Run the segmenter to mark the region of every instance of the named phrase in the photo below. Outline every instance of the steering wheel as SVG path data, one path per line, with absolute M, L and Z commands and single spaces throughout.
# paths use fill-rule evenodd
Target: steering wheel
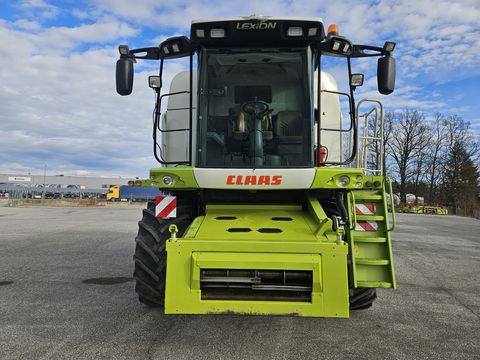
M 252 100 L 254 101 L 250 101 L 244 102 L 241 106 L 241 110 L 245 113 L 251 115 L 255 114 L 257 117 L 261 117 L 268 113 L 270 109 L 269 110 L 269 106 L 266 102 L 257 100 Z

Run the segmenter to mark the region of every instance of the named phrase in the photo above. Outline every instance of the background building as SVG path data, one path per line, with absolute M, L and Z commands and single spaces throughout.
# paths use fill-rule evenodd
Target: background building
M 5 196 L 19 198 L 46 198 L 76 197 L 95 196 L 106 194 L 111 186 L 116 185 L 127 185 L 129 178 L 125 178 L 119 177 L 115 178 L 107 177 L 83 177 L 56 175 L 56 176 L 21 174 L 0 174 L 0 196 Z

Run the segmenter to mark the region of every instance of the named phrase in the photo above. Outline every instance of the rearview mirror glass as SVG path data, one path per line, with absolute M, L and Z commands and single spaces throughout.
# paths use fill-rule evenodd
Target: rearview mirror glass
M 116 64 L 116 87 L 117 93 L 123 96 L 131 94 L 133 86 L 133 76 L 134 72 L 133 67 L 133 60 L 128 58 L 120 58 Z
M 378 59 L 377 71 L 378 91 L 382 94 L 387 95 L 393 92 L 395 87 L 395 71 L 396 73 L 395 64 L 395 59 L 390 56 L 385 56 Z

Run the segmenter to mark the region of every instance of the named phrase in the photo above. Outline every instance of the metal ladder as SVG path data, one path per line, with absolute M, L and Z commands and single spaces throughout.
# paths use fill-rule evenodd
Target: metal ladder
M 357 123 L 359 127 L 359 140 L 358 138 L 359 149 L 356 160 L 356 167 L 364 170 L 366 175 L 383 175 L 384 151 L 384 114 L 383 105 L 380 101 L 372 99 L 362 99 L 357 105 L 355 114 Z M 365 103 L 371 103 L 375 104 L 370 110 L 364 113 L 360 114 L 360 106 Z
M 351 224 L 347 232 L 347 238 L 350 249 L 351 270 L 350 277 L 353 287 L 384 288 L 396 288 L 396 283 L 393 262 L 391 233 L 395 228 L 396 223 L 395 212 L 390 213 L 392 217 L 391 222 L 388 215 L 388 206 L 386 198 L 387 190 L 390 195 L 390 205 L 393 209 L 393 195 L 391 180 L 386 176 L 382 182 L 381 187 L 376 189 L 355 190 L 349 193 L 348 204 L 353 215 Z

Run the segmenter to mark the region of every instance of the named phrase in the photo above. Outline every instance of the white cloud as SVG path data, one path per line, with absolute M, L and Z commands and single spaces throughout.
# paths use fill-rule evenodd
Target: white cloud
M 24 0 L 19 2 L 18 7 L 20 9 L 26 14 L 30 17 L 34 18 L 51 19 L 57 17 L 60 12 L 59 8 L 55 6 L 50 4 L 43 0 Z
M 27 19 L 19 19 L 13 23 L 14 26 L 22 30 L 32 31 L 41 29 L 41 25 L 36 21 L 32 21 Z
M 356 0 L 315 2 L 310 0 L 282 1 L 265 0 L 260 2 L 256 1 L 229 2 L 227 7 L 224 1 L 214 0 L 209 2 L 178 0 L 163 2 L 152 0 L 137 1 L 133 8 L 129 0 L 102 0 L 92 3 L 94 14 L 111 14 L 147 27 L 176 29 L 182 32 L 188 32 L 191 19 L 214 18 L 242 16 L 251 14 L 305 16 L 322 17 L 326 26 L 333 21 L 340 26 L 341 33 L 350 38 L 356 43 L 362 43 L 382 45 L 385 40 L 398 41 L 396 55 L 404 66 L 399 66 L 399 71 L 408 76 L 415 74 L 425 74 L 436 81 L 441 81 L 454 75 L 460 78 L 480 74 L 480 68 L 476 66 L 477 54 L 480 49 L 480 29 L 477 24 L 480 17 L 480 3 L 476 0 L 466 0 L 454 2 L 448 0 L 428 1 L 408 0 L 398 1 L 360 2 Z
M 116 48 L 108 46 L 82 51 L 70 52 L 83 42 L 115 39 L 133 33 L 128 26 L 111 22 L 73 29 L 63 28 L 52 28 L 35 34 L 25 33 L 4 27 L 0 27 L 0 40 L 4 46 L 3 59 L 8 66 L 0 69 L 0 109 L 1 137 L 0 154 L 0 171 L 12 171 L 18 168 L 15 164 L 23 163 L 30 171 L 41 170 L 45 161 L 50 169 L 98 169 L 105 174 L 118 174 L 120 168 L 125 170 L 124 175 L 146 175 L 148 168 L 154 165 L 151 155 L 151 112 L 153 104 L 151 90 L 146 86 L 139 86 L 138 82 L 146 83 L 146 73 L 137 74 L 136 92 L 130 98 L 122 98 L 115 94 L 114 71 L 118 52 Z M 56 42 L 54 49 L 46 46 L 53 38 Z M 65 47 L 65 52 L 59 51 Z
M 479 1 L 469 0 L 453 3 L 447 0 L 429 1 L 408 0 L 391 2 L 325 1 L 315 2 L 310 0 L 278 1 L 273 0 L 232 2 L 213 0 L 208 2 L 141 0 L 134 1 L 118 0 L 91 1 L 85 7 L 75 3 L 74 9 L 60 8 L 45 1 L 32 0 L 19 2 L 19 16 L 10 21 L 0 19 L 0 42 L 2 46 L 2 60 L 7 66 L 0 67 L 0 139 L 0 172 L 42 171 L 46 161 L 49 169 L 69 174 L 144 176 L 150 167 L 157 165 L 152 156 L 151 122 L 153 95 L 146 82 L 147 75 L 158 72 L 158 63 L 139 61 L 136 65 L 135 91 L 130 97 L 120 97 L 115 93 L 114 72 L 118 52 L 114 44 L 134 41 L 136 46 L 151 46 L 174 34 L 188 34 L 191 19 L 231 17 L 255 14 L 323 17 L 326 26 L 333 21 L 339 25 L 341 33 L 358 43 L 382 45 L 385 40 L 397 41 L 397 88 L 395 94 L 385 99 L 389 108 L 412 107 L 427 111 L 449 111 L 448 100 L 436 93 L 426 93 L 421 84 L 426 81 L 446 82 L 480 74 L 478 55 L 480 50 Z M 361 96 L 381 98 L 376 90 L 375 59 L 355 60 L 354 71 L 366 73 L 366 84 L 356 92 Z M 84 24 L 42 27 L 45 17 L 68 12 Z M 185 68 L 185 62 L 177 61 L 166 65 L 164 76 L 164 89 L 175 73 Z M 346 84 L 346 67 L 333 65 L 329 69 Z M 460 99 L 458 110 L 462 110 Z

